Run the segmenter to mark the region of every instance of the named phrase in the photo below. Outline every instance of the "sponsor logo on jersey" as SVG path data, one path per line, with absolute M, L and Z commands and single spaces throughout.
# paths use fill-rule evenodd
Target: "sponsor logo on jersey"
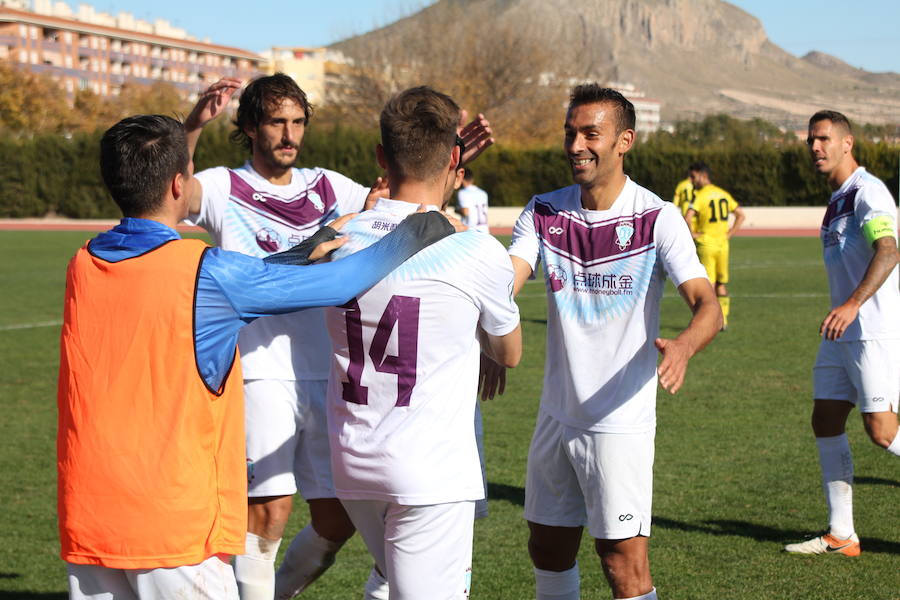
M 561 267 L 554 265 L 548 265 L 547 268 L 548 280 L 550 285 L 551 291 L 555 293 L 563 289 L 568 278 L 567 273 Z
M 631 514 L 619 514 L 618 518 L 620 522 L 629 521 L 633 519 L 633 515 Z
M 266 199 L 262 194 L 258 192 L 254 192 L 251 197 L 255 201 L 260 202 L 264 202 L 267 200 Z
M 272 229 L 267 227 L 264 227 L 256 231 L 256 240 L 259 247 L 264 251 L 270 253 L 278 251 L 281 245 L 280 237 L 277 232 Z
M 615 226 L 616 243 L 620 250 L 625 250 L 631 243 L 632 237 L 634 236 L 635 230 L 633 223 L 623 223 Z
M 634 280 L 632 276 L 628 274 L 606 273 L 576 272 L 573 277 L 573 289 L 579 292 L 602 295 L 614 296 L 621 295 L 629 295 L 633 294 Z
M 554 235 L 560 235 L 564 233 L 564 229 L 561 227 L 552 226 L 547 229 L 547 230 L 549 234 Z

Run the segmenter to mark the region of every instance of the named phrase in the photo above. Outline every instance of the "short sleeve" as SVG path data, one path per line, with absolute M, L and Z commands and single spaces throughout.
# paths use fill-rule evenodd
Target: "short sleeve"
M 195 177 L 202 187 L 202 198 L 200 212 L 195 214 L 190 214 L 185 221 L 190 224 L 199 226 L 212 233 L 214 237 L 218 237 L 223 228 L 224 213 L 230 192 L 230 176 L 227 167 L 215 167 L 196 174 Z
M 878 218 L 888 218 L 892 223 L 896 223 L 897 209 L 891 194 L 881 181 L 876 180 L 860 187 L 857 192 L 854 209 L 855 215 L 861 227 L 865 227 L 868 222 Z
M 370 189 L 337 172 L 325 169 L 321 169 L 330 183 L 335 194 L 337 205 L 338 214 L 341 215 L 362 211 Z
M 510 259 L 502 245 L 493 238 L 488 238 L 480 234 L 475 234 L 484 242 L 479 254 L 483 259 L 480 268 L 479 286 L 480 312 L 479 324 L 484 331 L 490 335 L 497 336 L 505 335 L 514 330 L 519 323 L 519 310 L 513 298 L 514 270 Z
M 699 261 L 694 243 L 686 222 L 673 205 L 666 203 L 661 210 L 656 222 L 654 233 L 657 252 L 666 273 L 677 287 L 691 279 L 707 277 L 706 271 Z
M 535 227 L 534 218 L 534 212 L 535 198 L 532 199 L 520 215 L 514 226 L 512 240 L 508 250 L 509 255 L 518 257 L 526 262 L 535 270 L 539 261 L 540 243 Z

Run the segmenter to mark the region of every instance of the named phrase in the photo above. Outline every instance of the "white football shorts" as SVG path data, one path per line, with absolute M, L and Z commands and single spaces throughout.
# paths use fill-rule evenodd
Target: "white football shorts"
M 248 380 L 244 382 L 245 400 L 246 444 L 248 476 L 248 496 L 253 497 L 286 496 L 295 494 L 299 490 L 305 500 L 335 497 L 332 476 L 326 414 L 326 399 L 327 381 Z
M 529 451 L 526 482 L 525 517 L 528 521 L 548 526 L 575 527 L 587 525 L 590 535 L 596 539 L 614 540 L 651 535 L 652 473 L 654 457 L 654 431 L 639 434 L 591 432 L 563 425 L 544 411 L 540 411 Z
M 140 569 L 120 569 L 94 565 L 67 564 L 70 600 L 161 600 L 184 598 L 200 600 L 238 600 L 238 592 L 233 570 L 231 565 L 218 556 L 213 556 L 199 564 L 172 568 Z
M 870 413 L 891 411 L 897 413 L 900 400 L 900 339 L 885 340 L 841 341 L 821 340 L 813 371 L 813 398 L 825 400 L 844 400 L 856 405 L 860 413 Z
M 473 535 L 474 501 L 467 501 L 421 506 L 410 506 L 377 500 L 342 500 L 344 507 L 363 539 L 379 570 L 386 575 L 389 583 L 391 600 L 465 600 L 469 598 Z

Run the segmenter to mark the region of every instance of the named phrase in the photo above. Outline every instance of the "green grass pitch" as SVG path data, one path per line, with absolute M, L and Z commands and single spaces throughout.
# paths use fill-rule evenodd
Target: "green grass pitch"
M 869 442 L 855 414 L 848 427 L 856 463 L 855 512 L 864 552 L 858 559 L 783 555 L 781 545 L 827 526 L 815 447 L 809 424 L 811 367 L 818 341 L 816 328 L 829 307 L 819 241 L 811 238 L 738 238 L 732 242 L 731 327 L 690 363 L 686 386 L 674 397 L 659 391 L 651 567 L 662 599 L 900 599 L 900 517 L 900 462 Z M 91 233 L 0 232 L 0 271 L 4 290 L 0 297 L 0 505 L 0 599 L 60 599 L 66 597 L 65 568 L 59 557 L 55 515 L 55 390 L 64 276 L 67 259 Z M 521 366 L 510 372 L 507 395 L 484 405 L 491 517 L 476 523 L 472 599 L 532 599 L 532 575 L 526 547 L 527 530 L 522 515 L 526 455 L 541 390 L 546 316 L 543 283 L 528 283 L 519 298 L 527 347 Z M 302 597 L 323 600 L 359 598 L 371 561 L 357 536 L 339 554 L 337 563 Z M 580 558 L 584 599 L 606 599 L 611 597 L 588 539 L 584 541 Z M 672 336 L 682 328 L 690 315 L 670 284 L 662 304 L 661 335 Z M 299 500 L 288 531 L 294 532 L 308 521 L 304 503 Z

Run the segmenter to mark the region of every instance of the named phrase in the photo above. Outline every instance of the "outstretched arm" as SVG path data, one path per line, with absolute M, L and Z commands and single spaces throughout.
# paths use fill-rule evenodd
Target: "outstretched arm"
M 893 269 L 900 261 L 897 243 L 893 235 L 877 238 L 873 243 L 875 252 L 860 283 L 847 300 L 841 305 L 831 310 L 821 324 L 819 334 L 830 340 L 835 340 L 842 336 L 846 329 L 857 317 L 861 305 L 871 297 L 885 282 Z
M 722 313 L 711 284 L 706 278 L 695 278 L 684 282 L 677 288 L 694 315 L 689 324 L 675 339 L 657 338 L 654 343 L 663 357 L 657 369 L 660 385 L 670 393 L 675 394 L 683 384 L 688 363 L 693 356 L 707 345 L 721 328 L 723 321 Z

